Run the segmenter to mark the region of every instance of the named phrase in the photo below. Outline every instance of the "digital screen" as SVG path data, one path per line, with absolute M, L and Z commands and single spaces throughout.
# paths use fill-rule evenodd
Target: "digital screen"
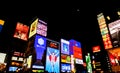
M 69 41 L 62 39 L 61 40 L 61 52 L 62 54 L 66 54 L 69 55 Z
M 9 67 L 9 71 L 14 71 L 12 72 L 16 71 L 18 67 Z
M 38 21 L 37 30 L 37 34 L 39 34 L 46 37 L 47 35 L 47 23 L 46 23 L 43 21 L 39 19 Z
M 35 35 L 37 30 L 38 18 L 35 20 L 34 19 L 34 23 L 33 21 L 31 25 L 30 25 L 29 38 L 30 38 L 34 35 Z
M 71 61 L 71 59 L 69 55 L 67 55 L 61 54 L 61 62 L 66 63 L 70 63 Z
M 24 40 L 27 40 L 28 38 L 28 36 L 29 26 L 22 24 L 24 23 L 17 22 L 17 25 L 15 30 L 14 37 L 17 38 Z
M 6 56 L 6 54 L 4 53 L 0 53 L 0 63 L 4 63 Z
M 52 48 L 48 47 L 47 47 L 46 60 L 46 66 L 45 70 L 49 72 L 60 73 L 60 65 L 59 67 L 60 63 L 60 51 L 57 49 Z
M 116 20 L 116 21 L 109 23 L 108 26 L 109 28 L 112 41 L 114 47 L 120 47 L 120 20 Z
M 64 73 L 68 72 L 71 72 L 71 65 L 69 64 L 61 64 L 61 72 L 66 72 Z
M 74 58 L 82 59 L 82 52 L 81 48 L 74 46 L 73 47 L 73 52 Z

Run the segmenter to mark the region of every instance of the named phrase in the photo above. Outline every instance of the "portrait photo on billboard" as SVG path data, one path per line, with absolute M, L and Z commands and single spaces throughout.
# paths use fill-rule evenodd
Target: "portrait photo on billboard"
M 120 20 L 116 20 L 116 21 L 109 23 L 108 25 L 111 37 L 113 45 L 113 47 L 120 47 Z
M 60 51 L 57 49 L 52 48 L 48 47 L 47 48 L 46 59 L 46 63 L 45 68 L 46 66 L 45 71 L 49 72 L 53 73 L 51 72 L 56 73 L 60 73 Z
M 15 30 L 14 37 L 17 38 L 27 41 L 28 37 L 29 26 L 22 24 L 24 23 L 17 22 L 16 29 Z

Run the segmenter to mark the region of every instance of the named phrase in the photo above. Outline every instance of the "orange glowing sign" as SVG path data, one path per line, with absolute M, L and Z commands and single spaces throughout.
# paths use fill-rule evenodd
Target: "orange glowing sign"
M 91 49 L 93 49 L 93 52 L 99 52 L 100 50 L 100 46 L 95 46 Z

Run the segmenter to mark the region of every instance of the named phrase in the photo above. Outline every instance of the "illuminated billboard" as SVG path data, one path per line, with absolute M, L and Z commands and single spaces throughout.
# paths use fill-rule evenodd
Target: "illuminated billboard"
M 69 39 L 70 44 L 69 49 L 70 47 L 70 55 L 73 55 L 73 46 L 75 46 L 81 48 L 81 43 L 75 40 L 71 39 L 70 41 Z
M 100 50 L 100 46 L 95 46 L 92 48 L 93 52 L 99 52 Z
M 19 68 L 15 66 L 16 67 L 12 66 L 10 66 L 9 69 L 10 72 L 17 72 L 15 71 Z
M 59 67 L 60 63 L 60 51 L 57 49 L 52 48 L 48 47 L 47 47 L 46 60 L 46 66 L 45 70 L 49 72 L 60 73 L 60 65 Z
M 68 55 L 61 54 L 61 62 L 66 63 L 70 63 L 71 61 L 71 57 Z
M 44 62 L 45 64 L 44 60 L 45 56 L 44 56 L 46 49 L 46 38 L 42 36 L 38 35 L 35 36 L 35 41 L 34 45 L 36 53 L 36 62 L 33 64 L 38 65 L 44 67 Z M 44 69 L 43 67 L 42 69 Z
M 34 20 L 30 26 L 29 37 L 30 38 L 34 35 L 36 34 L 37 26 L 38 22 L 38 18 L 35 20 Z
M 113 45 L 113 47 L 120 47 L 120 20 L 116 20 L 116 21 L 109 23 L 108 25 L 110 32 L 111 38 Z
M 108 30 L 107 26 L 103 13 L 101 13 L 97 15 L 97 18 L 100 30 L 102 36 L 103 42 L 105 49 L 111 49 L 113 47 L 112 44 Z
M 119 65 L 120 65 L 120 48 L 118 48 L 120 47 L 108 50 L 108 53 L 110 61 L 112 66 Z
M 62 63 L 61 66 L 61 72 L 68 73 L 72 72 L 71 71 L 71 65 L 70 64 L 66 64 Z
M 38 21 L 37 30 L 36 32 L 38 32 L 36 33 L 46 37 L 47 35 L 47 23 L 46 23 L 43 21 L 39 19 Z
M 69 55 L 69 41 L 62 39 L 61 40 L 61 52 L 62 54 L 66 54 Z
M 4 60 L 5 62 L 6 54 L 5 53 L 0 53 L 0 63 L 5 63 Z
M 32 55 L 30 55 L 27 59 L 27 68 L 31 68 L 32 59 Z
M 28 38 L 28 36 L 29 26 L 22 24 L 24 23 L 17 22 L 17 25 L 15 30 L 14 37 L 17 38 L 24 40 L 27 40 Z
M 2 30 L 3 26 L 5 22 L 5 21 L 0 19 L 0 33 Z
M 78 46 L 73 46 L 73 54 L 74 58 L 82 59 L 82 52 L 81 48 L 77 47 Z

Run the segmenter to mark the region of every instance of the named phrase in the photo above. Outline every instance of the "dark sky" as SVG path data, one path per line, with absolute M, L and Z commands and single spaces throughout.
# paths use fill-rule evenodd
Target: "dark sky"
M 48 35 L 47 37 L 56 41 L 60 41 L 61 38 L 63 38 L 67 40 L 74 39 L 81 42 L 81 45 L 82 43 L 85 49 L 90 50 L 91 46 L 98 45 L 102 42 L 97 21 L 97 14 L 101 12 L 105 12 L 107 14 L 111 14 L 115 9 L 120 7 L 119 2 L 120 4 L 120 1 L 115 1 L 111 0 L 106 1 L 98 0 L 96 1 L 81 1 L 83 2 L 77 1 L 70 1 L 66 2 L 62 1 L 46 2 L 41 2 L 23 3 L 21 2 L 17 4 L 16 2 L 14 6 L 8 6 L 4 8 L 3 12 L 1 12 L 0 18 L 6 20 L 6 24 L 4 27 L 4 34 L 7 33 L 6 35 L 8 35 L 12 37 L 15 27 L 17 21 L 19 21 L 28 25 L 30 25 L 30 23 L 35 16 L 39 17 L 42 20 L 48 23 Z M 8 36 L 7 38 L 9 38 Z M 5 10 L 7 11 L 4 11 Z

